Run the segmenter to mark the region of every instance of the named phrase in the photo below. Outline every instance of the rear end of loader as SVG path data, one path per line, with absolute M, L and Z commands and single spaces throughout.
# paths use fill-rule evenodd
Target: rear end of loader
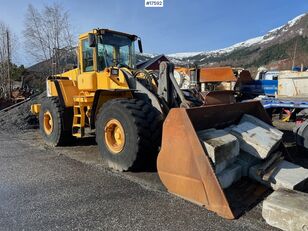
M 245 210 L 261 198 L 268 191 L 267 187 L 244 178 L 224 190 L 215 172 L 215 168 L 203 146 L 198 133 L 203 130 L 210 129 L 224 129 L 239 122 L 244 114 L 253 116 L 266 123 L 271 125 L 271 121 L 260 103 L 256 101 L 253 102 L 229 104 L 211 105 L 187 109 L 181 108 L 171 109 L 163 125 L 162 143 L 160 152 L 157 161 L 157 167 L 160 178 L 170 193 L 172 193 L 197 204 L 201 205 L 223 217 L 229 219 L 233 219 L 239 216 Z M 283 152 L 283 146 L 278 147 Z

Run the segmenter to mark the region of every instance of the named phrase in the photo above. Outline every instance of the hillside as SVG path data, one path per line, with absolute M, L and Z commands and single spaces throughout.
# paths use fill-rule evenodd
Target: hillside
M 256 67 L 263 65 L 267 65 L 276 68 L 290 68 L 294 54 L 295 46 L 296 48 L 296 55 L 295 64 L 299 65 L 302 63 L 308 63 L 308 41 L 307 37 L 308 33 L 308 14 L 302 14 L 291 20 L 282 26 L 274 29 L 265 34 L 265 35 L 254 38 L 238 43 L 226 48 L 212 51 L 185 53 L 179 53 L 167 55 L 174 62 L 180 64 L 191 63 L 195 63 L 202 66 L 225 66 L 223 65 L 239 66 L 247 68 Z

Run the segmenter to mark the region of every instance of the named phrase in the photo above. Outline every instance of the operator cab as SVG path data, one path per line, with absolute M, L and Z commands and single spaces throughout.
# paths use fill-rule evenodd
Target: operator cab
M 138 41 L 139 50 L 142 54 L 142 46 L 140 38 L 138 36 L 110 30 L 106 29 L 95 29 L 92 33 L 88 33 L 87 37 L 81 40 L 82 62 L 82 66 L 83 72 L 102 71 L 108 67 L 126 67 L 131 69 L 135 68 L 136 62 L 135 45 L 135 41 Z

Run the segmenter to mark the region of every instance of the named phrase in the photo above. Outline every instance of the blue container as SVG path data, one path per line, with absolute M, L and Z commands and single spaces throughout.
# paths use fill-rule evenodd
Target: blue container
M 301 67 L 298 67 L 296 66 L 292 68 L 292 71 L 295 71 L 300 72 L 301 71 Z
M 259 95 L 263 95 L 274 96 L 276 92 L 277 94 L 278 85 L 278 81 L 276 80 L 255 80 L 250 82 L 242 84 L 240 89 L 241 93 L 258 96 Z

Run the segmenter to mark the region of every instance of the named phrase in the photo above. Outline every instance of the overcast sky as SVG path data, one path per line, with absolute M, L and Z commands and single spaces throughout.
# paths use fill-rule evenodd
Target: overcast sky
M 144 51 L 148 53 L 163 53 L 167 54 L 179 52 L 205 51 L 222 48 L 226 47 L 250 38 L 262 35 L 268 31 L 285 23 L 300 14 L 308 12 L 308 0 L 263 0 L 164 0 L 164 8 L 144 8 L 144 0 L 65 0 L 67 1 L 56 1 L 62 4 L 65 9 L 69 11 L 71 22 L 75 35 L 85 32 L 97 27 L 113 29 L 139 35 L 143 40 Z M 24 43 L 22 33 L 25 15 L 29 3 L 33 4 L 35 7 L 40 8 L 53 1 L 39 0 L 0 0 L 0 21 L 4 22 L 10 26 L 12 31 L 18 36 L 20 44 L 17 57 L 15 57 L 15 61 L 19 63 L 23 63 L 28 64 L 32 62 L 21 48 Z

